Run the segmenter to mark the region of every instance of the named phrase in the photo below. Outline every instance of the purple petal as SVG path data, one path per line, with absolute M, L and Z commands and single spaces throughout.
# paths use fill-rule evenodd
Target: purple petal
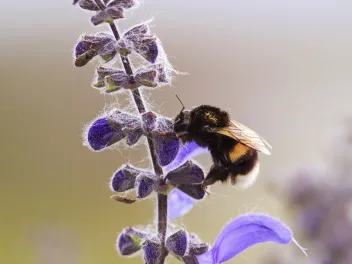
M 177 154 L 179 149 L 179 141 L 176 137 L 176 136 L 171 138 L 156 134 L 154 134 L 154 143 L 158 160 L 158 161 L 161 166 L 165 166 L 169 164 L 169 163 L 173 161 Z M 158 131 L 167 132 L 171 132 L 172 130 L 172 123 L 169 119 L 163 118 L 159 118 L 157 121 L 157 126 L 156 130 Z
M 137 196 L 140 199 L 142 199 L 150 195 L 154 189 L 158 181 L 158 177 L 157 177 L 153 175 L 149 175 L 143 174 L 145 175 L 139 175 L 136 182 Z
M 147 112 L 142 115 L 143 127 L 144 130 L 149 133 L 150 132 L 155 129 L 156 125 L 156 121 L 157 117 L 156 116 L 153 112 L 149 111 L 150 112 Z
M 88 141 L 93 150 L 100 150 L 113 144 L 119 141 L 125 137 L 122 132 L 121 128 L 116 126 L 114 128 L 111 124 L 107 119 L 108 118 L 101 118 L 96 120 L 95 120 L 90 127 L 88 131 Z
M 202 169 L 196 164 L 195 165 L 192 161 L 188 161 L 188 162 L 176 169 L 168 173 L 165 178 L 167 182 L 175 185 L 184 184 L 197 184 L 201 183 L 204 179 L 204 173 Z
M 177 168 L 194 157 L 198 155 L 209 151 L 207 150 L 209 149 L 201 147 L 194 142 L 189 142 L 191 143 L 186 143 L 185 145 L 181 145 L 178 152 L 176 156 L 171 163 L 170 163 L 163 169 L 168 172 L 173 170 Z
M 98 6 L 91 0 L 80 0 L 79 2 L 79 6 L 83 9 L 89 10 L 92 11 L 96 11 L 100 10 Z
M 200 264 L 209 263 L 216 263 L 216 264 L 225 262 L 234 257 L 246 249 L 253 245 L 265 242 L 274 242 L 282 244 L 289 244 L 293 239 L 291 230 L 282 223 L 274 218 L 264 214 L 258 214 L 250 213 L 238 217 L 226 225 L 217 238 L 211 250 L 197 257 Z
M 135 182 L 137 177 L 140 173 L 144 172 L 143 170 L 134 168 L 129 165 L 126 165 L 121 168 L 115 172 L 110 182 L 110 189 L 113 191 L 118 192 L 122 192 L 134 188 Z
M 115 6 L 114 6 L 106 8 L 104 11 L 98 11 L 96 15 L 94 15 L 91 19 L 92 24 L 95 26 L 100 24 L 104 22 L 109 23 L 113 23 L 114 20 L 124 18 L 123 10 L 121 7 Z
M 81 55 L 89 50 L 85 44 L 81 41 L 79 41 L 76 46 L 75 49 L 75 58 L 76 58 L 80 55 Z
M 127 136 L 126 138 L 126 142 L 128 146 L 134 146 L 132 145 L 136 144 L 143 134 L 143 130 L 142 129 L 138 129 L 134 131 L 128 131 L 126 132 Z
M 120 254 L 124 256 L 132 255 L 141 249 L 141 245 L 136 242 L 131 236 L 125 233 L 121 233 L 118 238 L 117 241 L 117 249 Z
M 108 7 L 113 6 L 117 6 L 122 7 L 127 9 L 132 7 L 136 2 L 135 0 L 115 0 L 110 3 L 109 3 Z
M 175 218 L 180 217 L 188 213 L 193 207 L 196 200 L 179 190 L 175 188 L 169 193 L 168 198 L 168 216 L 171 220 Z
M 158 242 L 156 241 L 146 240 L 143 244 L 144 256 L 144 260 L 146 264 L 156 264 L 158 259 L 160 250 L 160 246 Z
M 167 238 L 166 242 L 166 246 L 171 252 L 177 256 L 183 257 L 185 255 L 188 248 L 188 238 L 187 233 L 183 230 L 179 230 L 179 231 L 173 234 Z

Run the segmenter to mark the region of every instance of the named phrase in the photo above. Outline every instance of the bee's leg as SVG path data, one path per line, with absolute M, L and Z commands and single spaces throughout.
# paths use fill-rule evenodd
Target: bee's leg
M 155 130 L 156 131 L 151 132 L 157 135 L 163 136 L 171 138 L 176 137 L 176 134 L 175 133 L 170 131 L 171 132 L 167 132 Z
M 211 185 L 220 180 L 221 181 L 223 182 L 226 181 L 229 175 L 229 171 L 228 168 L 221 166 L 213 165 L 210 170 L 208 174 L 202 184 L 202 188 L 205 189 L 206 189 L 207 186 Z

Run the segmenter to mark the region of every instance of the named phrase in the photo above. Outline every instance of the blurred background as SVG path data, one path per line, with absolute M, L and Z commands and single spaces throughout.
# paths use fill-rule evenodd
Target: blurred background
M 343 159 L 350 155 L 348 151 L 340 151 L 345 144 L 344 132 L 349 129 L 344 120 L 352 115 L 352 48 L 352 2 L 340 0 L 334 1 L 256 1 L 144 0 L 141 6 L 130 13 L 119 25 L 122 30 L 153 17 L 152 29 L 162 41 L 165 50 L 175 68 L 190 75 L 176 77 L 172 87 L 145 93 L 150 99 L 152 110 L 171 117 L 181 109 L 174 95 L 176 91 L 188 108 L 202 104 L 212 104 L 229 111 L 233 118 L 254 129 L 273 145 L 273 156 L 261 158 L 261 174 L 256 184 L 243 193 L 218 183 L 212 189 L 213 193 L 183 218 L 189 231 L 196 232 L 204 241 L 213 242 L 223 225 L 240 214 L 251 211 L 267 213 L 281 219 L 291 226 L 298 240 L 310 249 L 307 261 L 293 244 L 286 246 L 263 244 L 249 249 L 228 263 L 261 263 L 268 258 L 268 263 L 289 263 L 279 258 L 293 254 L 296 263 L 352 263 L 336 261 L 340 253 L 328 254 L 329 262 L 316 261 L 323 247 L 315 243 L 297 219 L 306 204 L 290 197 L 301 189 L 310 201 L 310 189 L 304 185 L 311 175 L 325 175 L 328 180 L 318 198 L 330 192 L 331 181 L 336 182 L 335 169 L 341 167 L 330 161 Z M 145 163 L 146 152 L 143 145 L 128 151 L 122 146 L 115 150 L 93 153 L 83 146 L 81 135 L 83 126 L 95 118 L 107 105 L 117 100 L 116 96 L 104 96 L 90 86 L 94 71 L 94 63 L 80 69 L 73 66 L 72 51 L 80 33 L 107 30 L 106 24 L 93 28 L 89 22 L 90 14 L 72 6 L 72 1 L 17 0 L 1 2 L 0 31 L 1 139 L 0 216 L 0 263 L 52 264 L 141 263 L 141 258 L 122 258 L 116 252 L 114 244 L 118 233 L 126 226 L 152 223 L 154 206 L 153 199 L 130 205 L 120 204 L 110 199 L 108 183 L 113 172 L 124 163 L 140 164 L 143 159 Z M 302 168 L 311 168 L 296 183 L 297 189 L 286 190 Z M 207 170 L 211 164 L 208 154 L 196 158 Z M 344 176 L 337 182 L 345 183 L 351 170 L 344 165 Z M 342 203 L 341 215 L 346 216 L 349 203 Z M 344 228 L 351 234 L 350 220 L 346 220 Z M 325 230 L 337 225 L 332 218 Z M 339 193 L 339 186 L 335 186 L 334 193 Z M 323 182 L 318 179 L 313 186 Z

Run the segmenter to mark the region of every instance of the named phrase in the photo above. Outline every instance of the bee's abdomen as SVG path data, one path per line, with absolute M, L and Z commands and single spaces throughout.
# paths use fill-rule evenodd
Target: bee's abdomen
M 239 160 L 239 159 L 243 159 L 245 156 L 250 155 L 250 156 L 252 155 L 251 150 L 253 150 L 249 147 L 241 143 L 237 142 L 230 151 L 228 155 L 231 162 L 232 163 L 233 163 Z

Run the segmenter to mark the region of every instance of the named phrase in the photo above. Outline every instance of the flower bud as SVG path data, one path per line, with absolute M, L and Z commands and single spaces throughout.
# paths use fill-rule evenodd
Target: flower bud
M 156 116 L 153 112 L 149 111 L 151 112 L 147 112 L 142 115 L 143 129 L 148 133 L 155 129 L 156 125 L 156 121 L 157 117 Z
M 156 186 L 159 180 L 158 177 L 152 174 L 140 174 L 136 180 L 137 198 L 141 199 L 145 198 L 150 195 Z
M 144 254 L 144 258 L 145 264 L 156 264 L 159 257 L 160 249 L 160 243 L 156 239 L 152 240 L 151 239 L 147 239 L 142 245 L 143 246 Z
M 180 146 L 179 141 L 176 135 L 173 137 L 169 137 L 161 135 L 155 133 L 153 136 L 155 149 L 157 154 L 158 162 L 161 166 L 165 166 L 172 162 L 175 158 L 177 155 Z M 156 130 L 162 132 L 171 132 L 173 131 L 172 127 L 172 123 L 169 119 L 165 118 L 158 118 L 157 121 Z
M 183 184 L 201 184 L 204 179 L 204 173 L 202 169 L 196 164 L 195 164 L 191 161 L 189 161 L 184 164 L 178 168 L 170 172 L 165 176 L 166 180 L 172 184 L 176 185 Z
M 120 254 L 124 256 L 128 256 L 133 254 L 140 250 L 141 248 L 141 239 L 138 237 L 127 234 L 125 233 L 127 232 L 122 232 L 119 236 L 117 240 L 117 249 Z
M 110 184 L 110 188 L 112 191 L 119 192 L 123 192 L 130 189 L 134 188 L 137 176 L 144 171 L 140 169 L 135 168 L 127 164 L 127 165 L 122 166 L 119 170 L 116 171 L 111 179 Z
M 189 243 L 187 233 L 183 230 L 179 230 L 179 231 L 168 237 L 166 241 L 166 245 L 169 250 L 175 255 L 181 257 L 183 257 L 186 253 L 188 249 L 188 245 Z
M 98 13 L 91 18 L 91 21 L 94 26 L 101 24 L 105 22 L 111 24 L 113 23 L 115 19 L 119 19 L 124 18 L 123 10 L 121 7 L 115 6 L 111 6 L 113 7 L 108 7 L 104 10 L 102 11 L 98 11 Z
M 122 131 L 122 127 L 121 126 L 117 126 L 111 123 L 108 119 L 104 117 L 105 118 L 100 118 L 94 121 L 89 128 L 88 133 L 88 142 L 92 149 L 98 151 L 96 150 L 101 150 L 116 143 L 125 137 L 125 136 Z

